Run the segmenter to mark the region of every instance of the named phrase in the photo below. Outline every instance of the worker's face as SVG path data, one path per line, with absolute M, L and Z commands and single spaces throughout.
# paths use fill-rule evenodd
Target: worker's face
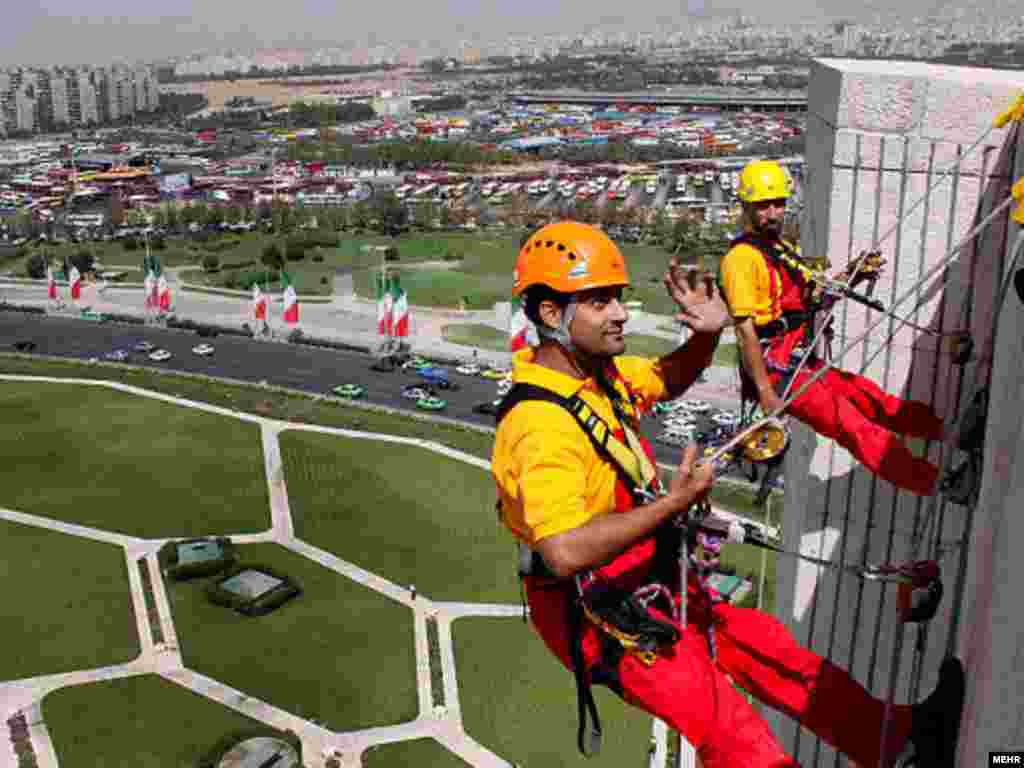
M 577 310 L 569 329 L 574 344 L 587 355 L 599 357 L 609 357 L 622 354 L 625 350 L 624 326 L 630 316 L 622 303 L 623 288 L 620 286 L 595 289 L 579 293 L 577 297 Z
M 785 198 L 779 198 L 751 203 L 754 224 L 758 231 L 766 234 L 781 235 L 786 209 L 786 202 Z

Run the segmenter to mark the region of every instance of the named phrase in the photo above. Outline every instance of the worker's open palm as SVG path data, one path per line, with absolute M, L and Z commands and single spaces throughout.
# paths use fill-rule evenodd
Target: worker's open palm
M 670 297 L 675 301 L 680 310 L 675 318 L 693 331 L 703 333 L 717 333 L 730 324 L 731 320 L 728 309 L 718 293 L 713 278 L 708 274 L 693 270 L 683 271 L 677 260 L 673 258 L 663 280 Z

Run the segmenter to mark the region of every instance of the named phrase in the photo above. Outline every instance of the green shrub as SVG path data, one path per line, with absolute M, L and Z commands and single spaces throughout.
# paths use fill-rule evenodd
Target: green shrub
M 232 286 L 241 290 L 251 290 L 253 285 L 258 283 L 261 287 L 277 282 L 277 277 L 276 273 L 268 270 L 250 270 L 229 276 L 225 282 L 232 281 Z
M 134 237 L 126 237 L 122 242 L 122 246 L 125 251 L 134 251 L 139 248 L 139 244 L 138 240 Z
M 384 255 L 384 260 L 387 262 L 393 262 L 399 260 L 399 251 L 397 247 L 393 245 L 390 245 L 385 248 Z
M 307 248 L 307 243 L 300 239 L 294 238 L 290 238 L 286 243 L 285 255 L 288 261 L 300 261 L 304 259 Z
M 462 253 L 459 250 L 450 249 L 445 251 L 445 252 L 442 256 L 442 261 L 461 261 L 463 257 Z
M 322 253 L 316 252 L 312 257 L 312 261 L 318 263 L 324 262 L 324 257 Z
M 26 272 L 29 277 L 35 279 L 42 279 L 46 277 L 47 259 L 42 253 L 38 252 L 31 255 L 26 261 Z
M 271 242 L 263 248 L 261 259 L 262 263 L 269 268 L 277 270 L 281 268 L 283 264 L 283 259 L 281 251 L 277 243 Z
M 205 271 L 209 272 L 213 272 L 218 270 L 220 266 L 220 258 L 214 253 L 207 253 L 202 260 L 202 266 Z

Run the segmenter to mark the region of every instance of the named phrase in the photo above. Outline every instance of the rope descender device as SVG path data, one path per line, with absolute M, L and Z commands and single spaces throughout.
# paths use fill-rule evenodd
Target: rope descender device
M 1024 225 L 1024 176 L 1013 185 L 1011 192 L 1012 196 L 1017 203 L 1017 207 L 1013 211 L 1011 216 L 1014 221 L 1019 224 Z
M 741 439 L 737 446 L 742 457 L 752 463 L 763 463 L 775 460 L 782 456 L 788 447 L 790 438 L 788 428 L 782 419 L 775 417 L 766 419 L 760 423 L 748 434 Z

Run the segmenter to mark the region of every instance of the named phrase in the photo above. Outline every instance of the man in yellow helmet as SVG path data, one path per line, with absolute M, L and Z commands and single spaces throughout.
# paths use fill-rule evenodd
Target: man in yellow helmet
M 780 408 L 787 383 L 794 392 L 823 364 L 815 358 L 791 379 L 813 336 L 814 287 L 809 282 L 798 248 L 781 237 L 787 200 L 793 192 L 793 182 L 784 168 L 775 161 L 754 161 L 741 171 L 738 194 L 742 203 L 744 233 L 734 241 L 721 266 L 722 288 L 735 322 L 745 397 L 757 402 L 766 413 Z M 848 450 L 858 461 L 885 480 L 922 496 L 934 493 L 938 467 L 924 459 L 916 458 L 902 441 L 900 435 L 942 440 L 942 422 L 927 404 L 902 399 L 884 392 L 867 377 L 833 369 L 827 372 L 790 405 L 787 412 Z
M 768 705 L 789 714 L 862 765 L 877 765 L 884 706 L 845 672 L 804 647 L 772 615 L 719 601 L 690 574 L 687 585 L 687 625 L 680 623 L 679 527 L 673 523 L 706 495 L 713 482 L 711 467 L 696 464 L 694 447 L 687 448 L 675 477 L 663 488 L 655 470 L 653 449 L 640 433 L 639 417 L 658 401 L 680 397 L 710 361 L 729 314 L 709 282 L 684 275 L 673 260 L 663 282 L 693 334 L 685 345 L 658 360 L 624 356 L 627 313 L 621 298 L 629 279 L 622 252 L 602 231 L 584 224 L 564 221 L 541 228 L 523 242 L 516 265 L 514 292 L 537 328 L 540 344 L 514 354 L 513 387 L 499 407 L 492 471 L 497 484 L 499 517 L 521 544 L 520 568 L 532 623 L 551 652 L 577 676 L 581 750 L 586 751 L 586 711 L 596 721 L 589 684 L 606 684 L 629 702 L 664 720 L 696 747 L 705 768 L 776 768 L 793 765 L 764 721 L 733 685 L 733 680 Z M 923 708 L 894 707 L 889 731 L 893 753 L 908 742 L 947 747 L 935 729 L 934 700 Z M 957 696 L 957 675 L 949 673 L 941 701 Z M 713 626 L 716 656 L 712 658 L 709 636 Z

